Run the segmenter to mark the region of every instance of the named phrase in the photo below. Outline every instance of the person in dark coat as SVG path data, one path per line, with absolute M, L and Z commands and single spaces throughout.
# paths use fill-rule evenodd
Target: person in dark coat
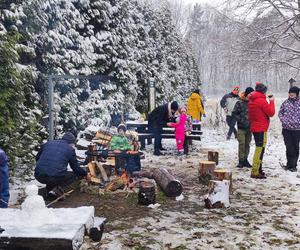
M 165 150 L 162 147 L 161 140 L 161 136 L 163 128 L 163 127 L 167 126 L 168 121 L 169 122 L 170 118 L 174 117 L 175 112 L 178 110 L 178 103 L 175 101 L 171 102 L 173 103 L 168 103 L 161 105 L 157 107 L 149 114 L 148 121 L 148 126 L 150 131 L 155 134 L 154 141 L 154 155 L 161 155 L 161 150 Z
M 300 130 L 300 108 L 299 87 L 294 86 L 289 89 L 289 98 L 282 103 L 280 110 L 278 115 L 282 123 L 282 132 L 286 148 L 286 153 L 287 163 L 285 169 L 293 172 L 297 172 L 297 164 L 299 157 Z
M 8 162 L 8 158 L 4 151 L 0 148 L 0 208 L 7 208 L 8 206 L 9 199 L 10 195 L 9 194 L 9 177 Z
M 35 177 L 40 183 L 46 184 L 47 194 L 54 196 L 60 196 L 63 192 L 63 188 L 68 186 L 77 180 L 85 177 L 89 182 L 91 177 L 85 170 L 81 168 L 77 160 L 75 150 L 73 147 L 75 143 L 75 138 L 73 134 L 69 132 L 64 134 L 61 140 L 55 140 L 49 141 L 43 145 L 36 156 L 36 160 Z M 67 171 L 68 163 L 73 171 Z
M 251 178 L 261 179 L 265 179 L 266 177 L 265 173 L 262 169 L 263 158 L 267 142 L 267 132 L 269 127 L 270 121 L 270 117 L 273 117 L 275 113 L 275 106 L 274 99 L 273 95 L 268 96 L 268 102 L 266 98 L 267 87 L 261 83 L 256 83 L 255 91 L 251 93 L 249 100 L 248 109 L 248 118 L 250 122 L 251 126 L 251 131 L 253 134 L 256 146 L 252 165 Z
M 248 156 L 250 151 L 250 143 L 252 138 L 252 134 L 250 130 L 250 123 L 248 119 L 248 102 L 250 94 L 255 90 L 251 87 L 248 87 L 240 96 L 240 100 L 236 103 L 234 108 L 232 112 L 232 114 L 236 120 L 238 128 L 237 137 L 239 143 L 238 152 L 239 161 L 237 167 L 241 168 L 244 167 L 252 167 L 248 160 Z
M 235 105 L 239 98 L 239 93 L 240 87 L 238 86 L 236 86 L 231 92 L 223 96 L 223 97 L 220 102 L 221 107 L 223 108 L 226 114 L 226 121 L 229 128 L 227 135 L 227 140 L 231 140 L 230 139 L 233 132 L 234 134 L 237 139 L 237 131 L 235 127 L 236 121 L 234 117 L 233 115 L 232 117 L 232 112 Z

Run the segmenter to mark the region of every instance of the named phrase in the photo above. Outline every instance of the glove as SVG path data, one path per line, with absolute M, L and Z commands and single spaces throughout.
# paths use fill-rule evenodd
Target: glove
M 206 116 L 206 114 L 203 114 L 204 119 Z

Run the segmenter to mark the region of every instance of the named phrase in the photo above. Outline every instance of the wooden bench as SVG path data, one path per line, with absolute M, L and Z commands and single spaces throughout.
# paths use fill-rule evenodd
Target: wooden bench
M 147 140 L 148 144 L 151 144 L 154 137 L 154 134 L 149 131 L 148 122 L 146 121 L 141 122 L 139 121 L 127 121 L 126 123 L 127 129 L 134 129 L 138 132 L 139 140 L 140 144 L 141 142 L 141 150 L 145 149 L 145 141 Z M 189 145 L 191 145 L 192 140 L 201 140 L 202 131 L 201 130 L 201 124 L 199 123 L 193 123 L 192 125 L 193 129 L 191 132 L 191 134 L 187 135 L 185 140 L 184 147 L 184 152 L 186 155 L 189 151 Z M 175 139 L 174 128 L 166 127 L 164 127 L 162 133 L 162 139 Z
M 191 135 L 186 135 L 184 143 L 184 153 L 187 154 L 189 153 L 189 149 L 190 141 L 193 140 L 201 140 L 201 138 L 200 134 L 189 134 Z M 153 139 L 155 136 L 155 134 L 151 133 L 140 133 L 139 136 L 139 140 L 141 144 L 141 148 L 142 150 L 145 149 L 145 143 L 146 139 Z M 162 134 L 161 133 L 161 138 L 164 139 L 175 139 L 175 134 L 173 133 L 166 133 Z

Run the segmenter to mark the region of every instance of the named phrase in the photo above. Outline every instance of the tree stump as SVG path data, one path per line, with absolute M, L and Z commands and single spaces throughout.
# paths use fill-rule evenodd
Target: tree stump
M 208 151 L 208 161 L 212 161 L 216 163 L 217 166 L 219 162 L 219 153 L 215 151 Z
M 229 206 L 230 205 L 229 200 L 229 190 L 230 182 L 227 180 L 220 181 L 216 180 L 211 180 L 209 183 L 209 190 L 208 194 L 205 199 L 205 204 L 206 208 L 224 208 Z
M 158 168 L 160 169 L 155 169 L 153 172 L 153 177 L 157 183 L 164 192 L 168 197 L 176 197 L 181 195 L 183 189 L 181 183 L 177 180 L 176 180 L 174 176 L 173 176 L 164 168 Z
M 233 193 L 233 189 L 232 176 L 232 172 L 228 170 L 224 169 L 215 169 L 214 172 L 214 179 L 217 180 L 221 181 L 226 180 L 230 181 L 230 185 L 229 190 L 231 195 Z
M 156 198 L 156 192 L 155 185 L 151 182 L 142 181 L 140 184 L 138 196 L 138 204 L 147 206 L 151 204 L 155 204 Z
M 216 165 L 216 163 L 212 161 L 200 161 L 199 173 L 198 177 L 199 177 L 200 184 L 201 183 L 205 185 L 208 185 L 209 181 L 213 178 L 213 173 L 215 169 Z

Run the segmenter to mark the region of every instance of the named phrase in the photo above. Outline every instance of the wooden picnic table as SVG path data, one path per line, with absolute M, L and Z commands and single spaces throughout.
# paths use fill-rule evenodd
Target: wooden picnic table
M 127 121 L 126 123 L 127 129 L 134 129 L 138 132 L 139 138 L 139 140 L 141 144 L 142 151 L 145 147 L 145 140 L 147 140 L 148 144 L 148 145 L 152 143 L 152 139 L 154 135 L 149 129 L 148 125 L 148 121 Z M 193 123 L 193 129 L 191 132 L 191 134 L 186 136 L 186 139 L 184 145 L 184 150 L 185 154 L 187 154 L 189 150 L 189 146 L 191 141 L 194 140 L 201 140 L 200 135 L 202 134 L 201 129 L 201 124 L 199 123 Z M 173 128 L 168 127 L 164 127 L 162 132 L 161 137 L 167 139 L 171 139 L 175 138 L 175 134 L 174 133 L 175 129 Z

